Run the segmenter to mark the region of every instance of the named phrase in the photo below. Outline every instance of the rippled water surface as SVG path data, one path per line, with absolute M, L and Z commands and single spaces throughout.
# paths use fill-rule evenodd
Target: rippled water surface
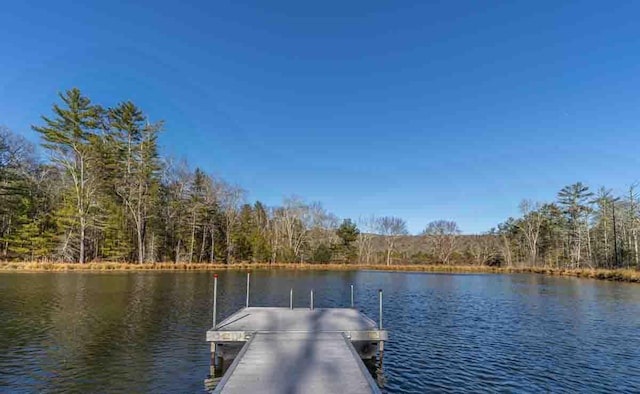
M 252 276 L 252 304 L 287 307 L 290 287 L 295 288 L 297 306 L 308 305 L 308 290 L 315 289 L 316 307 L 348 306 L 350 284 L 355 284 L 356 306 L 377 320 L 377 288 L 385 289 L 385 326 L 391 332 L 384 353 L 384 392 L 393 393 L 506 391 L 511 392 L 595 392 L 616 391 L 640 392 L 640 285 L 527 275 L 458 275 L 414 273 L 255 271 Z M 77 392 L 204 392 L 203 381 L 209 372 L 209 348 L 203 337 L 211 324 L 212 273 L 151 273 L 68 273 L 0 274 L 0 391 Z M 220 273 L 219 317 L 229 315 L 244 304 L 244 272 Z

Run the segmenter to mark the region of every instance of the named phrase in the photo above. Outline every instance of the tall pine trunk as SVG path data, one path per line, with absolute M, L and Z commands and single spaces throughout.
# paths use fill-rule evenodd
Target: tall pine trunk
M 138 225 L 136 231 L 137 229 L 138 259 L 138 264 L 143 264 L 144 262 L 144 256 L 145 252 L 144 247 L 144 242 L 143 231 L 140 224 Z
M 196 220 L 196 216 L 195 209 L 192 214 L 191 235 L 190 240 L 189 259 L 189 263 L 193 262 L 193 258 L 195 241 L 195 236 Z

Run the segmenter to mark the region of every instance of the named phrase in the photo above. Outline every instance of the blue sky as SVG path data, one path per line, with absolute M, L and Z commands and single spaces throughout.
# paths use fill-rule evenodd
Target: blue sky
M 315 1 L 230 1 L 174 2 L 165 0 L 85 2 L 60 0 L 9 2 L 0 15 L 0 123 L 36 142 L 38 137 L 29 128 L 48 112 L 58 92 L 76 86 L 103 106 L 132 99 L 155 120 L 164 119 L 167 127 L 161 138 L 164 153 L 187 158 L 191 164 L 238 184 L 249 191 L 248 198 L 274 204 L 292 193 L 319 202 L 341 217 L 396 215 L 406 219 L 412 232 L 419 232 L 431 219 L 455 219 L 465 233 L 485 231 L 516 212 L 520 199 L 551 200 L 562 186 L 581 180 L 594 188 L 605 185 L 621 193 L 631 183 L 640 179 L 638 147 L 640 142 L 640 2 L 625 1 L 495 1 Z

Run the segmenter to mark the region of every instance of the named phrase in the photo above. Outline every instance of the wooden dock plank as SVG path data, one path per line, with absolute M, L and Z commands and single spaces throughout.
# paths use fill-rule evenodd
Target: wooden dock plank
M 313 394 L 330 393 L 347 393 L 354 394 L 379 392 L 378 388 L 350 343 L 343 334 L 336 332 L 328 332 L 308 331 L 310 332 L 256 333 L 245 346 L 219 384 L 214 392 L 226 394 L 245 393 L 309 393 Z

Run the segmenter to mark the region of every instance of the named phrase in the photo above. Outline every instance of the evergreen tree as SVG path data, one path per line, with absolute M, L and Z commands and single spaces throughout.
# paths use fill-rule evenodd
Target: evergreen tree
M 350 219 L 345 219 L 336 231 L 336 235 L 339 237 L 340 243 L 335 246 L 336 254 L 342 257 L 347 262 L 353 261 L 357 256 L 357 251 L 354 243 L 357 240 L 360 233 L 355 223 Z
M 108 110 L 109 130 L 108 139 L 110 147 L 113 153 L 110 157 L 114 160 L 112 177 L 114 189 L 134 227 L 136 250 L 137 263 L 144 263 L 147 227 L 148 220 L 157 195 L 157 189 L 159 181 L 158 172 L 160 168 L 157 149 L 157 135 L 161 127 L 161 123 L 150 124 L 141 110 L 131 102 L 125 102 Z
M 62 167 L 71 180 L 72 188 L 69 193 L 74 206 L 74 223 L 78 231 L 78 260 L 81 264 L 85 262 L 86 231 L 91 222 L 92 216 L 95 209 L 96 193 L 98 185 L 98 167 L 94 147 L 94 142 L 97 137 L 96 131 L 102 124 L 102 108 L 95 105 L 76 88 L 59 95 L 64 104 L 64 108 L 54 103 L 53 108 L 54 118 L 43 116 L 44 126 L 33 126 L 34 130 L 40 133 L 44 141 L 43 146 L 50 154 L 52 161 Z
M 581 253 L 583 249 L 585 216 L 590 212 L 589 200 L 594 194 L 589 191 L 589 187 L 579 182 L 565 187 L 558 193 L 558 202 L 562 208 L 567 218 L 568 229 L 569 233 L 570 257 L 575 268 L 580 264 L 582 257 Z
M 207 178 L 205 174 L 200 168 L 196 168 L 192 178 L 192 182 L 190 186 L 189 194 L 188 207 L 190 215 L 190 231 L 189 254 L 188 262 L 193 262 L 194 254 L 196 247 L 196 237 L 198 229 L 201 227 L 201 219 L 204 215 Z
M 236 227 L 232 231 L 234 235 L 232 235 L 234 247 L 234 257 L 242 261 L 250 260 L 253 258 L 252 241 L 251 237 L 255 234 L 256 226 L 254 220 L 252 205 L 244 204 L 241 207 Z
M 254 205 L 253 209 L 254 225 L 252 229 L 252 233 L 250 238 L 253 260 L 263 262 L 267 261 L 271 258 L 272 252 L 268 237 L 270 230 L 270 220 L 268 212 L 265 206 L 258 200 Z
M 347 246 L 351 246 L 352 243 L 356 241 L 358 236 L 361 233 L 358 229 L 356 224 L 350 219 L 345 219 L 337 230 L 336 232 L 341 241 L 342 245 Z

